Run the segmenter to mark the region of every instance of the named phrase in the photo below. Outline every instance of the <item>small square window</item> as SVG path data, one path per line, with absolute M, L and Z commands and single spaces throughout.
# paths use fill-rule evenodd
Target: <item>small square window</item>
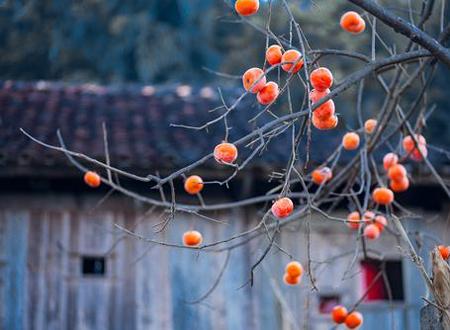
M 83 275 L 87 275 L 104 276 L 106 272 L 106 262 L 104 257 L 88 256 L 83 256 L 81 259 L 81 267 L 82 273 Z
M 339 295 L 320 295 L 319 298 L 319 312 L 322 314 L 329 314 L 335 306 L 340 304 L 341 299 Z
M 384 266 L 387 279 L 386 283 L 383 276 L 377 276 L 382 268 L 382 262 L 377 260 L 370 259 L 361 261 L 363 288 L 363 292 L 366 292 L 369 287 L 371 287 L 366 296 L 366 301 L 372 301 L 389 300 L 389 288 L 392 296 L 392 300 L 397 301 L 404 301 L 404 288 L 403 279 L 402 262 L 393 260 L 389 261 L 384 261 L 385 265 Z

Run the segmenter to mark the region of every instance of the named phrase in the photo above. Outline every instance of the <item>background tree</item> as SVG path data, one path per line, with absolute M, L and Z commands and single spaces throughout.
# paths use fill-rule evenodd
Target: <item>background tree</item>
M 264 35 L 253 31 L 229 10 L 234 1 L 195 0 L 141 1 L 82 1 L 70 2 L 51 0 L 37 1 L 5 1 L 0 6 L 2 36 L 0 40 L 0 79 L 33 80 L 39 79 L 73 81 L 92 81 L 102 83 L 121 83 L 125 82 L 158 83 L 177 82 L 216 83 L 218 77 L 208 72 L 205 68 L 240 76 L 248 67 L 255 65 L 254 61 L 264 49 Z M 351 7 L 347 2 L 297 1 L 292 7 L 293 15 L 301 24 L 313 49 L 342 48 L 370 52 L 370 32 L 356 39 L 338 30 L 338 23 L 336 18 Z M 412 10 L 408 12 L 408 2 L 380 1 L 382 5 L 397 14 L 419 21 L 422 0 L 412 0 L 411 5 Z M 430 118 L 434 134 L 450 144 L 449 113 L 442 111 Z M 277 14 L 271 18 L 271 28 L 277 34 L 284 35 L 289 29 L 289 17 L 280 9 L 283 1 L 273 1 L 272 5 Z M 342 80 L 347 72 L 355 70 L 359 63 L 345 58 L 328 58 L 327 63 L 332 66 L 337 81 Z M 378 30 L 388 45 L 395 45 L 394 52 L 405 47 L 408 39 L 398 34 L 388 32 L 390 28 L 378 23 Z M 426 29 L 435 34 L 440 28 L 441 4 L 437 4 L 426 22 Z M 448 107 L 449 103 L 444 88 L 439 89 L 433 88 L 427 93 L 437 107 Z M 444 70 L 436 73 L 434 80 L 438 86 L 450 86 L 450 79 Z M 368 110 L 375 114 L 378 109 L 372 103 L 381 95 L 375 90 L 364 100 L 369 104 Z M 251 20 L 264 27 L 267 7 L 261 6 L 262 15 Z M 341 112 L 354 107 L 353 99 L 346 95 L 342 96 L 346 105 L 342 107 Z M 375 50 L 381 56 L 388 54 L 387 49 L 382 45 Z M 223 79 L 218 82 L 222 85 L 235 85 L 235 80 Z M 410 101 L 417 91 L 414 87 L 403 99 Z

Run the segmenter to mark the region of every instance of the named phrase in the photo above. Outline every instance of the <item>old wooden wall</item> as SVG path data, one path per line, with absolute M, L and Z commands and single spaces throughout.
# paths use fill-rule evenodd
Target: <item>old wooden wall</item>
M 284 266 L 289 258 L 274 248 L 256 272 L 254 287 L 242 286 L 248 279 L 250 266 L 262 252 L 267 243 L 266 237 L 262 237 L 232 251 L 229 264 L 217 289 L 209 298 L 199 304 L 188 303 L 203 295 L 213 284 L 226 257 L 226 253 L 201 253 L 192 250 L 168 248 L 131 239 L 121 239 L 122 235 L 115 230 L 116 223 L 158 240 L 179 243 L 183 232 L 191 227 L 202 231 L 206 243 L 226 238 L 255 224 L 256 216 L 252 210 L 236 209 L 210 215 L 228 223 L 219 224 L 179 214 L 162 234 L 154 234 L 154 226 L 158 221 L 159 210 L 143 218 L 146 208 L 121 199 L 110 200 L 96 210 L 91 209 L 99 198 L 91 197 L 81 198 L 58 196 L 11 196 L 0 200 L 0 329 L 196 329 L 300 329 L 306 326 L 312 329 L 330 329 L 329 317 L 318 313 L 318 293 L 312 292 L 306 275 L 300 287 L 285 287 L 281 280 Z M 386 303 L 364 304 L 361 308 L 365 315 L 365 329 L 390 329 L 394 323 L 396 329 L 418 329 L 421 298 L 425 291 L 422 282 L 412 263 L 406 260 L 403 264 L 406 290 L 406 302 L 390 305 Z M 351 253 L 337 262 L 329 264 L 314 263 L 320 293 L 341 294 L 344 304 L 351 305 L 362 294 L 357 264 L 346 281 L 341 279 L 353 256 Z M 312 218 L 311 253 L 314 260 L 319 261 L 353 250 L 356 242 L 346 228 Z M 279 243 L 298 259 L 306 262 L 305 222 L 284 229 Z M 105 277 L 82 275 L 80 265 L 81 255 L 100 256 L 107 254 L 107 269 Z M 380 241 L 370 244 L 370 248 L 383 251 L 388 258 L 399 258 L 398 243 L 393 235 L 384 235 Z M 410 230 L 424 230 L 419 223 L 410 221 Z M 439 233 L 439 221 L 427 226 Z

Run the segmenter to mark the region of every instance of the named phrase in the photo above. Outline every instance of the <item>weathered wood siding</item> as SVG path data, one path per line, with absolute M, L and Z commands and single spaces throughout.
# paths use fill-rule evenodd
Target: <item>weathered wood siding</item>
M 0 314 L 1 327 L 5 329 L 18 330 L 26 327 L 27 321 L 25 317 L 27 307 L 27 289 L 26 285 L 27 281 L 26 275 L 27 271 L 27 256 L 28 240 L 27 235 L 28 231 L 29 215 L 27 211 L 2 211 L 0 217 L 0 245 L 1 249 L 0 254 L 0 293 L 1 297 Z
M 97 209 L 92 209 L 98 198 L 79 198 L 59 196 L 36 197 L 30 196 L 16 196 L 0 200 L 0 329 L 118 329 L 262 329 L 330 329 L 329 316 L 318 314 L 318 293 L 312 291 L 307 275 L 300 287 L 286 287 L 281 281 L 284 265 L 290 259 L 278 249 L 274 248 L 255 273 L 255 285 L 240 287 L 248 280 L 250 267 L 261 254 L 268 243 L 267 238 L 263 236 L 231 252 L 230 260 L 221 282 L 211 296 L 199 304 L 187 303 L 203 295 L 213 284 L 226 258 L 226 252 L 206 253 L 183 249 L 167 248 L 124 237 L 113 227 L 116 223 L 158 240 L 179 243 L 184 230 L 195 228 L 202 232 L 206 243 L 229 237 L 256 224 L 256 216 L 252 210 L 235 209 L 210 215 L 229 224 L 219 224 L 178 214 L 162 234 L 154 234 L 154 225 L 162 220 L 158 210 L 145 217 L 145 208 L 119 198 L 107 202 Z M 352 252 L 333 263 L 318 263 L 353 250 L 357 243 L 346 228 L 313 218 L 311 222 L 311 254 L 314 261 L 313 270 L 321 293 L 341 294 L 343 304 L 352 305 L 362 293 L 358 261 L 346 277 L 344 273 L 353 258 Z M 365 329 L 415 329 L 419 328 L 419 313 L 424 287 L 421 279 L 411 262 L 404 260 L 405 302 L 391 305 L 386 303 L 364 304 L 360 308 L 365 314 Z M 279 244 L 296 258 L 307 262 L 306 222 L 283 228 Z M 106 276 L 82 276 L 80 260 L 83 255 L 107 257 Z M 369 247 L 383 252 L 389 258 L 400 258 L 398 243 L 394 236 L 387 234 Z M 425 227 L 416 221 L 408 224 L 410 230 L 428 230 L 439 236 L 442 228 L 438 221 Z M 425 260 L 428 247 L 423 248 Z

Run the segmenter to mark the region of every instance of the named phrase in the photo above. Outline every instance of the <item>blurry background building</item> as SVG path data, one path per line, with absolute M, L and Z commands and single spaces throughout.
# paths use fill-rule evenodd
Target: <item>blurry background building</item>
M 354 251 L 362 249 L 354 233 L 345 226 L 314 217 L 311 222 L 312 266 L 319 291 L 314 293 L 306 275 L 300 287 L 286 287 L 282 282 L 282 271 L 288 257 L 274 249 L 256 272 L 255 287 L 241 286 L 248 281 L 251 266 L 262 252 L 267 239 L 264 235 L 231 251 L 227 268 L 216 290 L 207 299 L 196 304 L 189 303 L 200 298 L 214 283 L 226 258 L 226 252 L 206 253 L 168 248 L 128 238 L 113 225 L 118 224 L 149 238 L 179 244 L 184 231 L 192 227 L 202 232 L 206 243 L 224 239 L 255 226 L 267 205 L 261 203 L 251 207 L 225 209 L 204 214 L 226 223 L 218 223 L 179 213 L 162 233 L 154 233 L 166 215 L 162 210 L 110 191 L 105 186 L 96 191 L 84 186 L 81 173 L 61 154 L 38 146 L 18 131 L 17 126 L 48 142 L 57 145 L 56 130 L 60 128 L 67 147 L 104 161 L 102 122 L 106 124 L 112 164 L 135 173 L 145 174 L 158 172 L 164 175 L 201 157 L 223 138 L 223 128 L 212 130 L 208 133 L 168 127 L 170 123 L 202 123 L 212 115 L 208 110 L 220 104 L 217 92 L 209 87 L 177 86 L 106 87 L 97 85 L 70 85 L 59 83 L 22 83 L 7 81 L 0 86 L 0 106 L 4 128 L 0 134 L 0 329 L 293 329 L 308 324 L 314 329 L 330 329 L 329 310 L 336 303 L 353 304 L 371 284 L 381 267 L 385 267 L 387 276 L 376 281 L 361 308 L 365 316 L 365 329 L 388 329 L 394 324 L 399 329 L 417 329 L 420 309 L 425 288 L 419 274 L 407 256 L 402 255 L 397 237 L 389 230 L 375 243 L 367 243 L 368 259 L 354 259 Z M 413 188 L 400 196 L 400 201 L 426 219 L 407 220 L 407 227 L 427 264 L 429 249 L 448 235 L 448 200 L 426 171 L 417 167 L 409 167 L 415 178 Z M 271 172 L 284 167 L 289 153 L 289 134 L 274 139 L 263 156 L 259 157 L 227 187 L 205 186 L 204 195 L 207 203 L 230 202 L 263 194 L 278 181 L 267 181 Z M 307 238 L 305 234 L 305 221 L 283 228 L 279 243 L 301 261 L 307 261 Z M 339 143 L 342 131 L 313 134 L 313 164 L 321 162 Z M 242 136 L 251 129 L 246 122 L 258 111 L 245 101 L 231 117 L 232 135 Z M 210 161 L 195 172 L 208 180 L 224 178 L 232 172 Z M 148 184 L 140 184 L 121 178 L 121 185 L 154 199 L 161 198 Z M 182 190 L 182 182 L 176 182 L 177 202 L 198 203 L 194 197 L 186 197 Z M 448 171 L 445 158 L 433 156 L 433 161 L 444 174 Z M 386 256 L 387 262 L 382 265 L 371 257 L 375 251 Z M 350 208 L 343 204 L 336 215 L 344 218 Z M 237 97 L 241 91 L 227 90 L 230 98 Z M 348 153 L 343 162 L 354 154 Z

